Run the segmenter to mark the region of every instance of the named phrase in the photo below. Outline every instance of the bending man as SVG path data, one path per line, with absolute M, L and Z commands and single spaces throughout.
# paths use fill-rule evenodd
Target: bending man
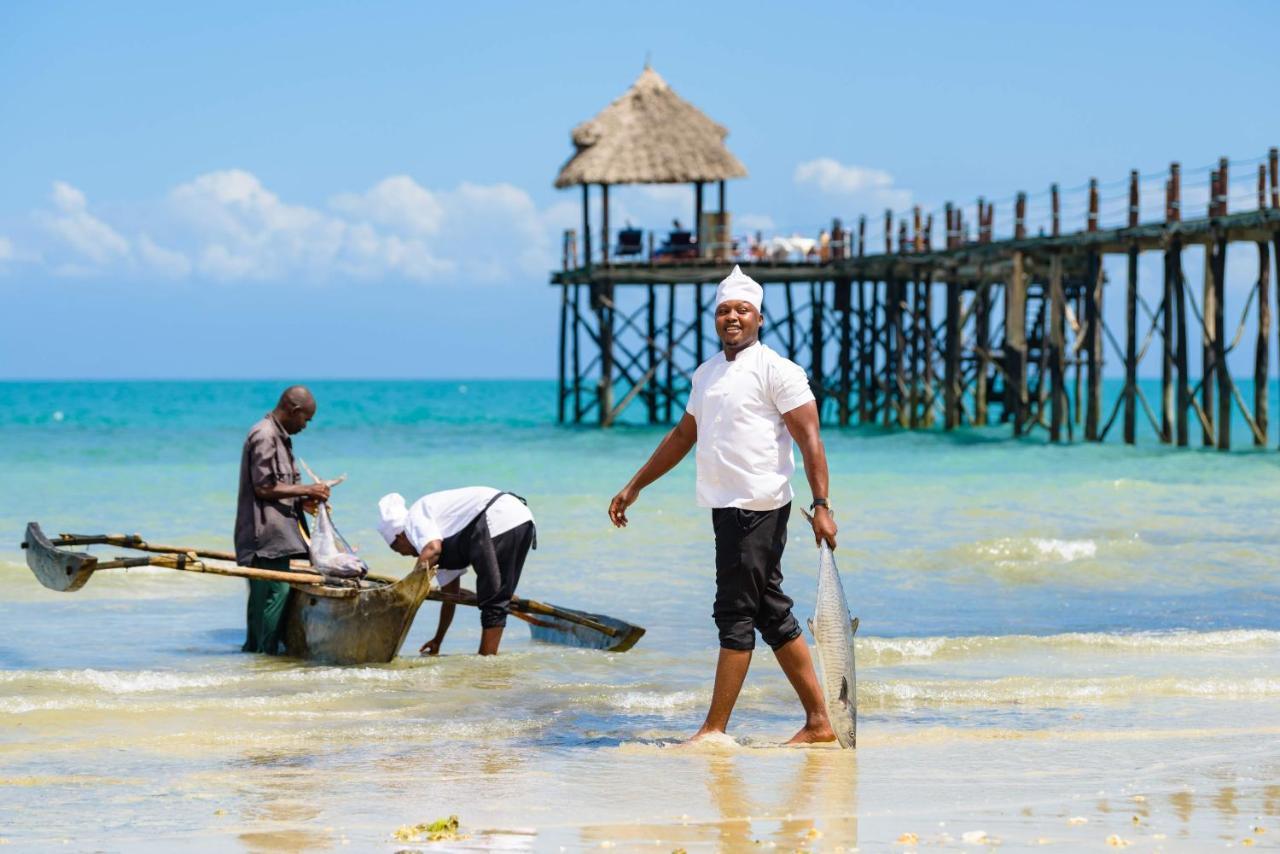
M 408 507 L 400 493 L 390 493 L 379 500 L 379 530 L 393 551 L 417 559 L 417 566 L 439 567 L 437 578 L 443 592 L 458 595 L 462 575 L 469 566 L 476 572 L 476 592 L 482 630 L 479 655 L 497 654 L 510 605 L 530 547 L 536 548 L 536 530 L 532 515 L 521 497 L 489 487 L 469 487 L 427 494 Z M 419 649 L 423 655 L 437 655 L 452 620 L 456 605 L 443 601 L 436 635 Z
M 805 724 L 789 743 L 829 742 L 835 738 L 805 640 L 791 610 L 792 600 L 783 593 L 781 565 L 793 492 L 789 481 L 794 471 L 792 439 L 800 446 L 813 499 L 815 539 L 835 547 L 837 529 L 828 504 L 828 469 L 819 431 L 818 410 L 803 369 L 759 342 L 763 288 L 736 268 L 718 287 L 715 309 L 715 327 L 724 349 L 695 370 L 685 414 L 626 486 L 611 501 L 608 514 L 615 527 L 627 526 L 626 509 L 636 501 L 642 489 L 672 469 L 696 445 L 696 503 L 711 510 L 716 546 L 716 595 L 712 614 L 719 630 L 720 650 L 710 708 L 695 740 L 713 733 L 724 733 L 749 667 L 757 630 L 772 649 L 805 710 Z
M 323 484 L 302 484 L 293 456 L 291 437 L 302 431 L 316 414 L 316 403 L 308 388 L 294 385 L 283 392 L 275 408 L 252 427 L 242 449 L 234 540 L 238 565 L 288 571 L 290 559 L 308 559 L 308 549 L 303 537 L 306 526 L 302 511 L 307 503 L 327 500 L 330 488 Z M 283 619 L 290 588 L 286 582 L 250 579 L 247 612 L 247 636 L 242 651 L 275 654 L 283 638 Z

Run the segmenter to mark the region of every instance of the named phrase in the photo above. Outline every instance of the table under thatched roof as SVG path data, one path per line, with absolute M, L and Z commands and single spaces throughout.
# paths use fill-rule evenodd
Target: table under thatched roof
M 747 176 L 746 168 L 724 145 L 728 130 L 679 97 L 659 74 L 647 66 L 631 88 L 592 119 L 577 126 L 571 134 L 577 153 L 564 165 L 554 184 L 559 188 L 583 184 L 685 183 L 718 181 Z

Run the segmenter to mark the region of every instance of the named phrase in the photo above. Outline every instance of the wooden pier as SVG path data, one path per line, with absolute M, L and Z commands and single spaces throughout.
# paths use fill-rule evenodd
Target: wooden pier
M 566 233 L 563 269 L 551 276 L 560 293 L 559 421 L 611 425 L 634 405 L 649 424 L 669 423 L 680 416 L 694 368 L 718 349 L 709 305 L 717 282 L 736 264 L 765 288 L 763 341 L 807 369 L 824 421 L 837 424 L 876 424 L 912 429 L 1007 423 L 1015 436 L 1043 429 L 1051 440 L 1102 441 L 1116 428 L 1132 444 L 1144 419 L 1161 442 L 1231 448 L 1232 411 L 1238 411 L 1254 445 L 1267 444 L 1271 317 L 1271 267 L 1280 256 L 1280 189 L 1276 149 L 1241 165 L 1223 159 L 1189 183 L 1176 162 L 1161 176 L 1138 175 L 1105 187 L 1094 181 L 1067 193 L 1054 186 L 1033 199 L 1021 192 L 1007 201 L 1008 225 L 997 237 L 995 202 L 945 206 L 934 214 L 915 209 L 902 219 L 887 211 L 870 238 L 865 216 L 850 230 L 835 219 L 805 259 L 775 260 L 746 256 L 704 234 L 703 183 L 718 182 L 721 221 L 726 223 L 724 179 L 745 174 L 714 163 L 701 173 L 656 179 L 695 184 L 695 257 L 673 257 L 651 249 L 643 259 L 611 257 L 607 184 L 654 180 L 633 174 L 616 181 L 569 173 L 587 149 L 580 141 L 559 183 L 583 185 L 583 231 Z M 1244 244 L 1257 253 L 1257 275 L 1235 328 L 1227 324 L 1227 250 Z M 1252 400 L 1242 394 L 1227 365 L 1236 346 L 1254 347 Z M 589 184 L 602 184 L 605 204 L 597 252 L 591 252 Z M 1123 367 L 1124 382 L 1113 400 L 1103 399 L 1103 366 L 1111 358 Z M 1148 359 L 1160 364 L 1159 396 L 1151 400 L 1139 381 L 1139 369 Z M 1104 301 L 1124 300 L 1124 329 L 1114 329 L 1104 320 Z M 1198 289 L 1183 274 L 1187 253 L 1200 254 L 1205 272 Z M 1123 275 L 1108 277 L 1108 256 L 1124 258 Z M 1159 256 L 1158 274 L 1142 276 L 1144 256 Z M 1199 376 L 1192 376 L 1189 346 L 1199 346 Z M 1189 188 L 1199 197 L 1195 214 L 1183 202 Z M 1249 193 L 1240 192 L 1240 168 L 1249 168 Z M 1077 229 L 1063 228 L 1074 200 Z M 622 109 L 645 78 L 610 109 Z

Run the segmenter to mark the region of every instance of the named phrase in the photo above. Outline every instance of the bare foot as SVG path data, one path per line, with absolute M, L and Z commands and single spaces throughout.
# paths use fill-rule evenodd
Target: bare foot
M 706 728 L 705 726 L 683 743 L 687 746 L 698 745 L 716 747 L 737 747 L 737 742 L 723 730 Z
M 805 726 L 785 744 L 795 746 L 832 742 L 836 740 L 836 735 L 828 723 L 824 722 L 819 724 Z

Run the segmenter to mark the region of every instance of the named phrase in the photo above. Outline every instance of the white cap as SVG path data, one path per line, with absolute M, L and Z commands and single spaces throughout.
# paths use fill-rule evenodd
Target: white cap
M 382 497 L 378 503 L 379 515 L 378 530 L 389 546 L 404 530 L 407 517 L 407 509 L 404 497 L 398 493 L 391 493 Z
M 758 283 L 742 272 L 739 266 L 735 265 L 730 275 L 720 282 L 716 295 L 715 308 L 727 301 L 735 301 L 740 300 L 750 302 L 759 312 L 762 308 L 763 294 L 763 289 Z

